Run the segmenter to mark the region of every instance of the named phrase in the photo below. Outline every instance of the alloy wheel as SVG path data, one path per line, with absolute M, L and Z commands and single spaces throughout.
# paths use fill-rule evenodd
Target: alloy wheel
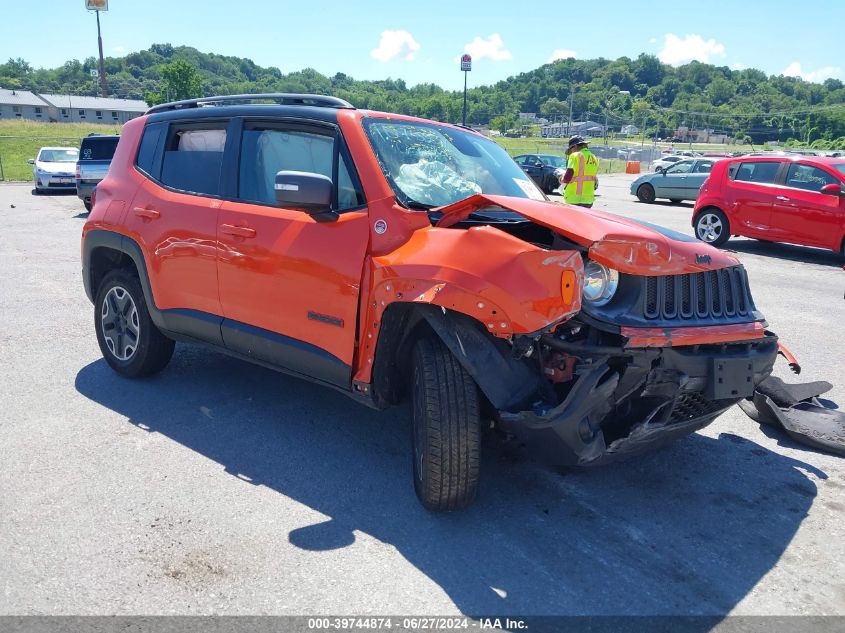
M 721 219 L 714 214 L 710 213 L 705 213 L 698 220 L 696 229 L 698 238 L 705 242 L 714 242 L 721 236 L 723 229 L 723 225 Z
M 130 294 L 126 289 L 120 286 L 114 286 L 107 293 L 103 300 L 101 308 L 101 326 L 104 339 L 109 350 L 118 361 L 129 361 L 136 352 L 140 333 L 140 329 L 138 313 L 135 303 Z

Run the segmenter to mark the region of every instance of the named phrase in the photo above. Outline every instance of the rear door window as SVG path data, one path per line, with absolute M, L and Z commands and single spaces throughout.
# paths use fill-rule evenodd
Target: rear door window
M 828 184 L 838 184 L 838 180 L 834 176 L 823 170 L 811 165 L 797 163 L 793 163 L 788 169 L 785 186 L 809 191 L 820 192 L 822 187 Z
M 775 161 L 761 161 L 759 162 L 748 162 L 736 163 L 729 168 L 729 175 L 733 180 L 747 182 L 767 184 L 771 184 L 775 182 L 779 170 L 782 163 Z
M 182 126 L 177 125 L 171 126 L 163 155 L 160 180 L 164 185 L 180 191 L 202 195 L 220 196 L 221 192 L 221 182 L 220 175 L 226 140 L 226 124 L 222 123 Z

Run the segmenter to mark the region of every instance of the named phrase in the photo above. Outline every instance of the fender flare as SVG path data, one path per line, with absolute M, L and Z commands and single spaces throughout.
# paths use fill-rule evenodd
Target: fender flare
M 497 411 L 512 409 L 523 403 L 538 390 L 540 383 L 539 371 L 533 369 L 525 362 L 512 357 L 509 344 L 490 335 L 478 321 L 464 314 L 433 305 L 420 305 L 416 307 L 433 330 L 473 379 Z
M 150 316 L 156 326 L 161 329 L 167 329 L 162 312 L 157 307 L 154 300 L 144 257 L 141 248 L 135 240 L 117 232 L 99 229 L 90 230 L 84 237 L 82 257 L 82 272 L 84 288 L 89 299 L 93 304 L 98 289 L 93 287 L 92 278 L 91 261 L 94 251 L 100 248 L 107 248 L 122 253 L 131 259 L 136 269 Z

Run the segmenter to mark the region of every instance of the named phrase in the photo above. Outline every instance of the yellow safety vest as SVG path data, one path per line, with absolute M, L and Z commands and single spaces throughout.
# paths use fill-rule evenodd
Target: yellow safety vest
M 573 169 L 573 178 L 564 188 L 564 198 L 567 203 L 576 204 L 592 204 L 595 199 L 595 186 L 599 165 L 598 159 L 585 147 L 578 152 L 570 154 L 567 163 L 567 169 Z

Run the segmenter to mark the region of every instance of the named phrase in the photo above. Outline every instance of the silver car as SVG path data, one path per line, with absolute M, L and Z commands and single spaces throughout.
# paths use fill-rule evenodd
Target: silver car
M 79 157 L 78 149 L 71 147 L 42 147 L 35 159 L 30 159 L 26 161 L 33 166 L 33 179 L 36 193 L 52 190 L 75 190 L 76 186 L 75 175 L 76 164 Z
M 644 174 L 632 182 L 630 192 L 642 202 L 653 203 L 656 198 L 667 198 L 673 202 L 680 202 L 684 200 L 696 200 L 701 186 L 709 175 L 715 160 L 707 158 L 692 158 L 679 161 L 673 165 L 655 173 Z

